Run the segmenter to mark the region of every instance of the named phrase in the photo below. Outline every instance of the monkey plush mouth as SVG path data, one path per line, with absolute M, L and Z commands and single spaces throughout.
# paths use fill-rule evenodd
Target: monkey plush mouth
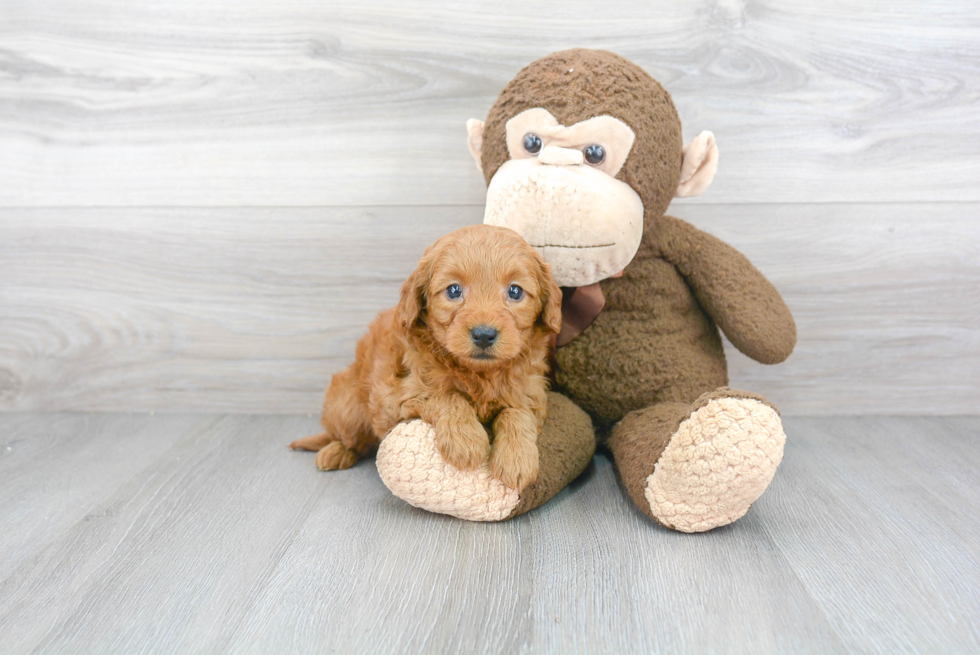
M 615 241 L 614 243 L 610 243 L 593 245 L 572 245 L 550 244 L 530 244 L 536 248 L 554 248 L 577 249 L 582 249 L 601 248 L 612 247 L 616 245 Z

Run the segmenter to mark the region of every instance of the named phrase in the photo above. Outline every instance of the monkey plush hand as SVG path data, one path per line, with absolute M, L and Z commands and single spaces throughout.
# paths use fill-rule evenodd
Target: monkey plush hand
M 777 410 L 761 396 L 728 388 L 727 369 L 719 329 L 746 355 L 770 365 L 788 358 L 797 340 L 794 320 L 778 292 L 744 256 L 725 243 L 665 213 L 673 197 L 693 196 L 707 189 L 719 164 L 714 136 L 706 131 L 684 146 L 679 118 L 668 91 L 638 66 L 610 52 L 579 49 L 556 53 L 526 66 L 504 89 L 485 121 L 468 121 L 469 148 L 488 184 L 485 222 L 515 229 L 543 254 L 563 290 L 563 328 L 556 347 L 555 390 L 539 445 L 539 480 L 518 493 L 489 478 L 484 471 L 456 471 L 443 462 L 429 445 L 431 429 L 416 422 L 396 427 L 384 440 L 378 454 L 379 473 L 394 494 L 417 506 L 471 520 L 500 520 L 534 509 L 557 493 L 587 466 L 597 445 L 607 448 L 634 503 L 653 520 L 672 529 L 690 532 L 708 530 L 739 519 L 768 486 L 782 458 L 785 438 Z

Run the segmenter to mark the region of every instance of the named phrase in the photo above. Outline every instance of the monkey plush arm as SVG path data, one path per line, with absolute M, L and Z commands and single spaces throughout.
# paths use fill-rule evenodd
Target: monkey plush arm
M 653 240 L 662 257 L 674 265 L 686 280 L 699 302 L 733 344 L 743 353 L 761 363 L 772 364 L 782 362 L 791 354 L 796 342 L 796 326 L 789 309 L 776 289 L 749 261 L 745 256 L 724 242 L 676 218 L 664 215 L 654 225 Z

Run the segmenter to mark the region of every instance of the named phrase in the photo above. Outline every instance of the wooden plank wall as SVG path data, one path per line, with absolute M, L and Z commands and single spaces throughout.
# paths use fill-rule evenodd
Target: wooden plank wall
M 354 343 L 374 313 L 390 304 L 424 246 L 445 232 L 482 219 L 483 183 L 465 149 L 464 121 L 484 116 L 499 90 L 523 65 L 553 50 L 576 46 L 607 48 L 639 62 L 673 92 L 688 139 L 703 129 L 714 130 L 722 151 L 720 173 L 704 197 L 676 202 L 671 212 L 721 237 L 747 254 L 780 287 L 797 317 L 801 343 L 787 364 L 764 368 L 731 351 L 732 383 L 767 395 L 789 414 L 959 414 L 980 412 L 980 9 L 971 1 L 807 2 L 527 2 L 461 3 L 379 0 L 355 3 L 251 0 L 132 3 L 121 0 L 41 0 L 0 5 L 0 410 L 315 412 L 328 377 L 351 360 Z

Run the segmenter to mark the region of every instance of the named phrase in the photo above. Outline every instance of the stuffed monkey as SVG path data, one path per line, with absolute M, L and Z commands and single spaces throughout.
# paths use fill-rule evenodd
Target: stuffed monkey
M 776 289 L 744 256 L 724 242 L 664 213 L 673 198 L 695 195 L 708 188 L 718 165 L 718 152 L 712 133 L 704 132 L 683 146 L 680 120 L 668 92 L 640 67 L 610 52 L 578 49 L 552 54 L 525 67 L 503 90 L 484 123 L 473 118 L 467 123 L 469 148 L 488 184 L 485 222 L 515 229 L 546 258 L 563 292 L 563 326 L 556 343 L 554 379 L 547 421 L 538 442 L 540 470 L 537 480 L 523 489 L 509 489 L 490 476 L 485 466 L 468 472 L 446 465 L 435 447 L 430 426 L 418 420 L 399 425 L 383 440 L 377 459 L 379 474 L 394 494 L 419 507 L 472 520 L 502 520 L 528 511 L 547 501 L 584 470 L 598 445 L 609 450 L 619 475 L 635 505 L 660 525 L 686 532 L 704 531 L 738 520 L 767 488 L 782 458 L 785 437 L 777 410 L 761 396 L 728 388 L 727 368 L 719 329 L 745 354 L 766 365 L 781 362 L 792 353 L 797 335 L 793 318 Z

